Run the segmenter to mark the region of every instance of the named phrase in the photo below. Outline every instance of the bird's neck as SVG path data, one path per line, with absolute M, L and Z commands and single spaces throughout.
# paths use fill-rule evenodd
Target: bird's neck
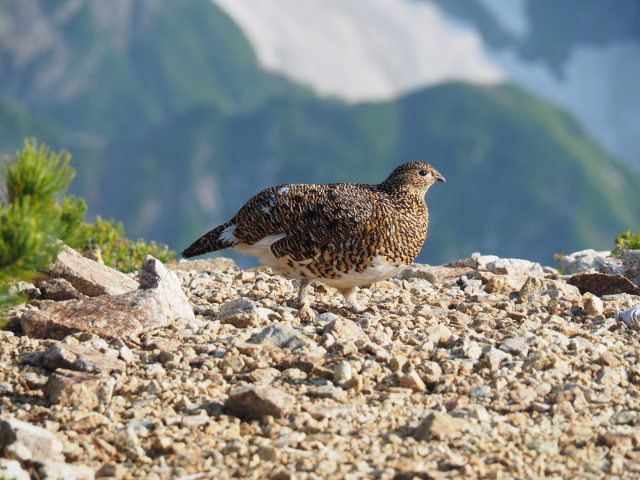
M 427 190 L 418 189 L 414 186 L 408 185 L 403 183 L 391 181 L 388 179 L 378 185 L 378 189 L 388 194 L 393 196 L 398 195 L 404 196 L 409 195 L 417 198 L 423 200 Z

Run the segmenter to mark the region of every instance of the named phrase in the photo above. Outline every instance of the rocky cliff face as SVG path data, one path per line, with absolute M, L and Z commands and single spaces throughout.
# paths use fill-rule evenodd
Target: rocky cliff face
M 171 267 L 177 277 L 149 259 L 139 275 L 143 287 L 130 293 L 99 295 L 75 274 L 59 273 L 28 291 L 35 300 L 13 311 L 13 320 L 26 325 L 49 321 L 48 337 L 62 331 L 61 341 L 24 335 L 18 327 L 0 333 L 0 400 L 4 422 L 0 422 L 1 472 L 11 471 L 16 478 L 29 478 L 23 469 L 37 470 L 43 478 L 57 478 L 54 472 L 67 478 L 170 478 L 204 474 L 217 478 L 392 478 L 517 477 L 600 478 L 604 475 L 637 475 L 640 441 L 637 434 L 640 373 L 636 360 L 636 323 L 616 322 L 614 313 L 640 303 L 638 294 L 620 293 L 613 284 L 598 296 L 573 286 L 582 274 L 564 277 L 533 262 L 487 256 L 476 256 L 444 266 L 413 265 L 399 278 L 377 283 L 361 292 L 370 311 L 355 315 L 342 309 L 340 298 L 324 287 L 315 289 L 315 321 L 302 325 L 291 307 L 296 292 L 291 283 L 262 268 L 242 272 L 229 260 L 183 262 Z M 180 284 L 196 316 L 127 310 L 112 299 L 125 295 L 153 296 L 160 303 L 181 304 Z M 79 305 L 101 300 L 101 318 L 112 318 L 110 333 L 99 330 L 75 315 Z M 155 327 L 117 332 L 118 318 L 109 306 L 121 313 L 162 318 Z M 601 262 L 575 256 L 574 270 L 597 269 Z

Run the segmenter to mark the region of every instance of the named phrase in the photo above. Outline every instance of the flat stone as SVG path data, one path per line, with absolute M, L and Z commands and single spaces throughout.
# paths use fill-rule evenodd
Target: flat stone
M 293 408 L 295 401 L 293 396 L 276 388 L 265 386 L 257 386 L 255 387 L 246 387 L 237 389 L 229 393 L 229 396 L 225 404 L 226 409 L 232 414 L 240 418 L 249 419 L 259 419 L 267 415 L 279 418 L 288 414 Z
M 144 260 L 138 273 L 141 289 L 147 290 L 155 292 L 162 303 L 163 309 L 170 320 L 174 320 L 178 318 L 189 320 L 196 319 L 193 310 L 182 288 L 181 283 L 176 274 L 166 269 L 164 265 L 158 260 L 152 256 L 148 255 Z
M 64 406 L 81 406 L 91 409 L 100 406 L 106 406 L 110 401 L 113 391 L 116 382 L 114 378 L 100 375 L 95 375 L 82 372 L 77 372 L 63 369 L 59 369 L 54 374 L 50 376 L 45 388 L 45 393 L 47 397 L 51 402 Z
M 599 296 L 626 293 L 634 295 L 640 295 L 640 288 L 623 275 L 614 275 L 602 273 L 585 273 L 576 275 L 568 279 L 568 283 L 578 288 L 582 294 L 589 293 Z
M 269 322 L 269 310 L 255 302 L 244 298 L 225 302 L 220 308 L 217 319 L 224 324 L 230 324 L 238 328 L 243 328 L 259 326 Z
M 94 471 L 87 467 L 48 460 L 46 461 L 39 462 L 38 473 L 43 480 L 94 480 L 95 477 L 93 472 Z
M 545 274 L 540 263 L 532 262 L 527 260 L 511 258 L 499 258 L 487 264 L 486 269 L 496 274 L 505 275 L 524 275 L 541 276 Z
M 485 291 L 488 293 L 503 293 L 508 294 L 514 291 L 519 291 L 526 281 L 528 277 L 523 275 L 493 275 L 487 282 L 485 286 Z
M 324 334 L 331 333 L 336 340 L 344 340 L 348 339 L 352 341 L 363 340 L 368 341 L 369 339 L 367 335 L 359 325 L 353 321 L 339 316 L 335 317 L 324 327 L 323 332 Z
M 526 340 L 522 337 L 510 337 L 503 340 L 500 344 L 500 349 L 508 353 L 519 356 L 526 357 L 530 349 L 528 344 Z
M 162 300 L 154 290 L 135 290 L 121 295 L 106 295 L 74 301 L 46 303 L 38 310 L 26 310 L 20 318 L 20 324 L 24 333 L 31 338 L 50 338 L 59 340 L 70 334 L 77 332 L 88 332 L 109 338 L 128 338 L 150 329 L 166 326 L 171 321 L 171 314 L 164 308 Z
M 426 385 L 420 377 L 415 370 L 411 370 L 405 374 L 400 374 L 398 378 L 401 386 L 408 388 L 416 392 L 422 392 L 426 391 Z
M 48 377 L 44 375 L 41 375 L 35 372 L 31 371 L 32 372 L 27 372 L 21 377 L 27 384 L 31 389 L 42 389 L 48 380 Z
M 493 372 L 499 369 L 503 361 L 513 358 L 510 354 L 502 350 L 491 347 L 484 355 L 489 367 Z
M 552 294 L 576 298 L 581 297 L 581 294 L 578 288 L 563 281 L 530 276 L 526 281 L 521 288 L 518 294 L 520 298 L 527 298 L 533 295 L 537 295 Z
M 59 368 L 82 371 L 90 373 L 98 373 L 114 371 L 124 371 L 126 367 L 125 362 L 109 356 L 105 355 L 94 349 L 83 345 L 75 345 L 59 343 L 50 347 L 44 354 L 42 358 L 42 362 L 45 367 L 55 370 Z
M 433 284 L 441 283 L 445 280 L 451 278 L 456 278 L 474 273 L 474 270 L 465 266 L 455 267 L 443 265 L 444 266 L 432 266 L 420 264 L 411 264 L 401 272 L 400 278 L 405 279 L 409 279 L 416 278 L 425 279 Z
M 280 348 L 286 348 L 294 350 L 307 346 L 313 348 L 318 348 L 317 343 L 305 335 L 294 328 L 288 322 L 281 322 L 269 326 L 257 333 L 253 335 L 248 339 L 248 343 L 269 345 L 270 346 Z
M 472 254 L 470 258 L 462 259 L 447 264 L 444 266 L 451 267 L 467 267 L 474 270 L 487 270 L 490 263 L 494 262 L 500 258 L 494 255 L 483 255 L 477 252 Z
M 0 420 L 0 447 L 4 448 L 14 457 L 23 461 L 27 461 L 64 460 L 63 452 L 63 445 L 56 435 L 45 429 L 17 419 Z
M 558 443 L 553 440 L 539 440 L 541 441 L 536 440 L 531 442 L 527 445 L 527 449 L 528 448 L 542 454 L 548 454 L 552 455 L 557 454 L 558 450 Z
M 306 392 L 309 397 L 316 398 L 327 398 L 332 399 L 338 402 L 342 403 L 346 401 L 348 397 L 347 393 L 341 388 L 334 387 L 329 385 L 324 386 L 314 387 L 309 387 Z
M 49 279 L 62 278 L 70 282 L 76 290 L 87 296 L 97 296 L 106 294 L 117 295 L 125 293 L 138 288 L 138 283 L 128 276 L 116 270 L 84 257 L 74 250 L 65 245 L 56 258 L 54 262 L 45 269 Z
M 446 413 L 435 411 L 429 414 L 423 419 L 415 430 L 413 436 L 418 440 L 425 441 L 429 441 L 433 439 L 440 440 L 456 437 L 460 435 L 467 422 L 460 418 L 454 417 Z

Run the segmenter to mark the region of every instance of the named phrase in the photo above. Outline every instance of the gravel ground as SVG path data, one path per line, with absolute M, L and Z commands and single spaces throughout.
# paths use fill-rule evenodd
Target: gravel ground
M 66 336 L 61 344 L 83 347 L 117 361 L 104 368 L 113 390 L 93 397 L 97 401 L 65 406 L 47 387 L 57 364 L 41 353 L 60 345 L 59 341 L 34 339 L 0 330 L 0 417 L 18 419 L 46 428 L 62 441 L 65 462 L 89 467 L 99 478 L 136 479 L 195 479 L 446 478 L 640 478 L 640 369 L 637 332 L 614 320 L 614 312 L 640 304 L 640 297 L 627 294 L 598 297 L 580 292 L 549 269 L 536 268 L 535 275 L 503 269 L 490 272 L 467 260 L 448 268 L 415 266 L 402 278 L 380 282 L 358 293 L 369 309 L 360 315 L 343 310 L 341 297 L 330 289 L 317 285 L 312 306 L 317 313 L 314 323 L 300 323 L 293 308 L 296 286 L 264 268 L 241 272 L 228 260 L 184 262 L 173 267 L 196 314 L 197 319 L 146 332 L 134 339 L 108 340 L 87 332 Z M 88 370 L 68 364 L 68 370 Z

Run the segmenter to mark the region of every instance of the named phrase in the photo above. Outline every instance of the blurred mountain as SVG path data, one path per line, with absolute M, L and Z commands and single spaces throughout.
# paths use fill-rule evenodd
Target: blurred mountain
M 282 73 L 313 86 L 319 93 L 336 95 L 349 101 L 389 100 L 418 89 L 451 81 L 466 81 L 481 85 L 494 84 L 505 80 L 516 83 L 571 113 L 606 150 L 640 171 L 640 143 L 636 141 L 640 126 L 640 81 L 640 3 L 636 0 L 562 0 L 326 0 L 313 2 L 294 0 L 214 0 L 239 23 L 256 50 L 260 63 L 271 71 Z
M 640 189 L 640 176 L 604 152 L 570 116 L 519 87 L 507 85 L 485 86 L 454 82 L 419 90 L 392 100 L 356 103 L 314 94 L 311 89 L 262 68 L 247 38 L 224 11 L 207 0 L 94 0 L 23 0 L 0 5 L 0 32 L 0 150 L 11 154 L 25 136 L 35 135 L 53 147 L 71 150 L 79 173 L 74 192 L 86 197 L 93 212 L 123 220 L 130 233 L 168 242 L 178 250 L 212 226 L 229 218 L 250 196 L 266 186 L 287 182 L 380 181 L 399 163 L 419 159 L 431 162 L 447 177 L 448 184 L 435 186 L 428 196 L 432 219 L 431 234 L 420 260 L 431 263 L 445 262 L 478 251 L 550 262 L 553 252 L 609 247 L 617 231 L 635 227 L 640 216 L 640 203 L 632 193 Z

